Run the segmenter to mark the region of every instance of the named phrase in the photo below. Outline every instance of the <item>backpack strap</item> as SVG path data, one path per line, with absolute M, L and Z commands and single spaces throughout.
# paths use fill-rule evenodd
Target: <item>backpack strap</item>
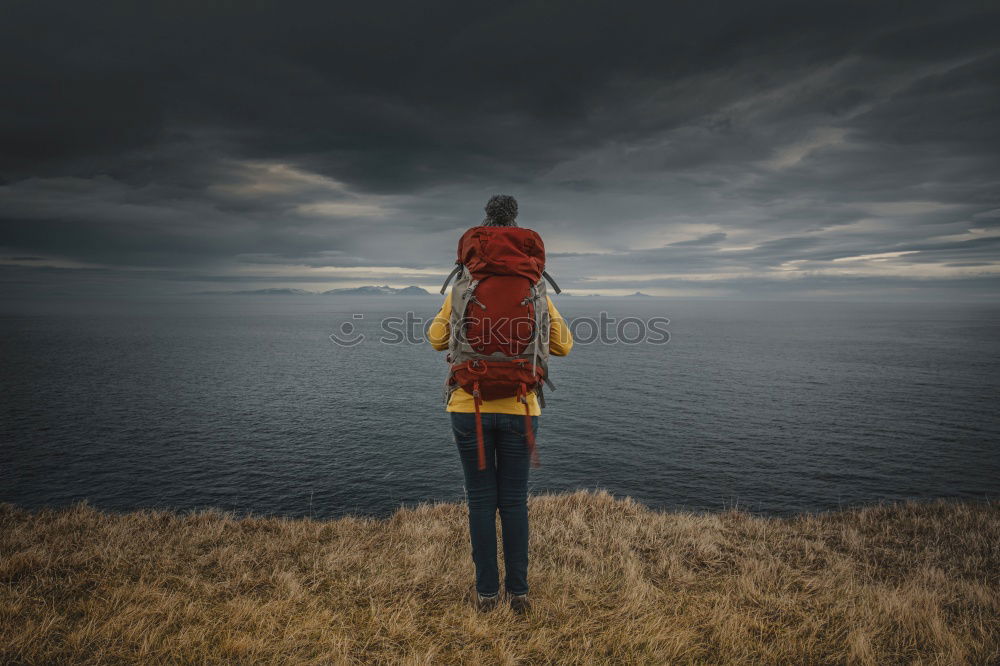
M 445 408 L 449 405 L 451 398 L 454 393 L 459 387 L 457 384 L 452 383 L 452 377 L 454 373 L 454 369 L 450 368 L 445 380 L 443 391 L 443 397 Z
M 548 312 L 547 297 L 544 293 L 544 284 L 540 279 L 537 284 L 531 286 L 531 297 L 534 302 L 535 314 L 535 322 L 534 338 L 531 343 L 532 353 L 532 372 L 537 374 L 540 355 L 540 346 L 544 345 L 547 349 L 549 343 L 548 326 Z
M 450 329 L 449 346 L 449 352 L 453 356 L 450 362 L 460 361 L 476 356 L 475 351 L 467 339 L 465 329 L 466 317 L 465 313 L 469 303 L 475 302 L 485 309 L 484 305 L 475 298 L 475 290 L 481 281 L 473 279 L 464 266 L 458 265 L 458 270 L 462 271 L 462 275 L 456 283 L 451 293 L 452 310 L 449 322 Z M 463 284 L 467 286 L 463 289 L 458 288 Z
M 552 287 L 556 294 L 561 293 L 561 290 L 551 276 L 547 272 L 543 270 L 542 275 L 549 283 Z
M 449 274 L 439 292 L 443 295 L 447 289 L 448 285 L 457 273 L 462 269 L 462 265 L 458 262 L 456 262 L 456 266 Z
M 528 304 L 529 302 L 534 303 L 539 300 L 539 293 L 534 283 L 529 286 L 529 295 L 524 298 L 519 304 L 523 306 Z
M 473 384 L 473 396 L 475 412 L 475 421 L 477 441 L 478 465 L 479 470 L 486 470 L 486 462 L 483 435 L 480 407 L 481 397 L 478 380 Z

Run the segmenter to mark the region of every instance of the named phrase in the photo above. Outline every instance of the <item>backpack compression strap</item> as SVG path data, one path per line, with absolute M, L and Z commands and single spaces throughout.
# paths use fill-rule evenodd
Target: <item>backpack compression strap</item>
M 475 421 L 477 441 L 478 463 L 478 470 L 486 470 L 486 463 L 481 416 L 480 409 L 481 397 L 478 380 L 473 385 L 473 396 L 475 411 Z

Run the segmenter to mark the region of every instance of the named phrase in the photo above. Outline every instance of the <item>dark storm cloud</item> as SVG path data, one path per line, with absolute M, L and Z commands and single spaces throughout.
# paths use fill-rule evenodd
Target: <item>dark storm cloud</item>
M 862 268 L 887 289 L 908 278 L 962 279 L 997 270 L 1000 156 L 999 9 L 986 3 L 740 2 L 632 3 L 593 2 L 435 3 L 61 3 L 16 1 L 7 5 L 0 35 L 5 102 L 0 108 L 0 242 L 8 276 L 39 275 L 38 261 L 50 261 L 50 272 L 90 270 L 160 280 L 316 282 L 396 279 L 434 284 L 451 261 L 456 231 L 478 221 L 489 194 L 510 191 L 521 201 L 522 220 L 543 232 L 564 286 L 586 289 L 608 276 L 667 286 L 746 279 L 754 285 L 778 271 L 805 271 L 835 282 Z M 883 254 L 874 265 L 853 258 Z

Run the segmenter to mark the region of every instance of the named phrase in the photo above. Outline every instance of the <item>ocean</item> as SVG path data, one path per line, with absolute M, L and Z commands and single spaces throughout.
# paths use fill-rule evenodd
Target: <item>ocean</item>
M 137 301 L 4 303 L 0 316 L 3 401 L 0 424 L 0 500 L 32 508 L 64 505 L 82 499 L 107 510 L 220 508 L 241 514 L 334 517 L 350 514 L 386 516 L 403 504 L 464 500 L 463 476 L 441 396 L 446 369 L 444 355 L 429 348 L 416 324 L 410 340 L 390 341 L 406 318 L 428 320 L 441 304 L 436 296 L 211 295 Z M 530 493 L 602 488 L 661 509 L 712 511 L 735 507 L 776 517 L 883 501 L 952 497 L 979 500 L 997 497 L 1000 481 L 1000 307 L 989 304 L 894 304 L 811 302 L 740 302 L 555 296 L 556 305 L 581 337 L 570 355 L 550 362 L 556 391 L 547 393 L 538 438 L 541 467 L 530 472 Z M 642 323 L 659 316 L 670 335 L 629 343 L 588 339 L 602 312 L 607 320 L 635 319 L 620 331 L 634 341 Z M 344 335 L 345 323 L 357 344 L 337 345 L 330 334 Z

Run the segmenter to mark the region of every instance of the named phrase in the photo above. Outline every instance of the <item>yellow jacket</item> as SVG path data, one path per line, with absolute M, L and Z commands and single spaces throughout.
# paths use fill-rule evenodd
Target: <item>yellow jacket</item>
M 552 356 L 566 356 L 574 344 L 569 328 L 551 300 L 547 297 L 550 319 L 549 351 Z M 433 320 L 428 331 L 428 340 L 434 350 L 441 351 L 447 350 L 450 332 L 451 298 L 450 294 L 445 297 L 443 305 Z M 505 398 L 483 401 L 480 406 L 480 412 L 524 415 L 524 405 L 514 396 Z M 451 396 L 445 411 L 452 412 L 475 412 L 473 395 L 458 387 Z M 531 392 L 528 396 L 529 415 L 538 416 L 541 412 L 535 392 Z

